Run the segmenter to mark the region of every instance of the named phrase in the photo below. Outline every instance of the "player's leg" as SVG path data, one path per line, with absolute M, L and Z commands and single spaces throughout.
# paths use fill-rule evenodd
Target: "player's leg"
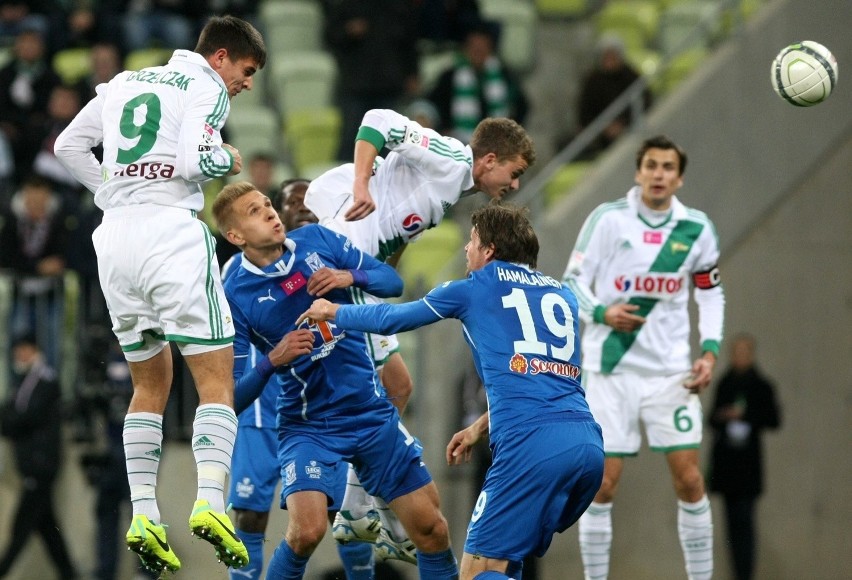
M 682 387 L 686 372 L 669 376 L 655 377 L 646 380 L 650 388 L 642 404 L 641 417 L 646 426 L 649 445 L 652 450 L 664 452 L 671 474 L 677 501 L 678 532 L 688 576 L 691 580 L 711 578 L 713 570 L 713 530 L 710 503 L 705 491 L 704 480 L 699 465 L 699 449 L 703 432 L 703 416 L 699 397 Z
M 302 578 L 309 558 L 325 534 L 326 529 L 328 498 L 325 493 L 313 490 L 291 492 L 285 499 L 289 515 L 288 526 L 284 538 L 274 552 L 268 567 L 267 578 L 280 578 L 297 579 Z
M 704 489 L 704 481 L 699 466 L 699 453 L 697 449 L 686 449 L 667 453 L 666 458 L 672 474 L 676 494 L 678 498 L 678 531 L 689 580 L 708 579 L 712 577 L 713 567 L 713 530 L 711 506 Z
M 420 488 L 392 500 L 388 504 L 398 516 L 410 538 L 417 548 L 417 564 L 420 577 L 425 580 L 449 579 L 458 577 L 458 567 L 450 545 L 448 524 L 440 510 L 438 490 L 433 481 Z
M 335 542 L 340 560 L 343 565 L 347 580 L 373 580 L 375 573 L 374 545 L 368 542 L 352 541 L 347 543 Z M 334 494 L 331 505 L 328 506 L 328 520 L 334 530 L 336 518 L 340 509 L 347 483 L 347 475 L 348 469 L 338 469 L 339 474 L 336 478 Z
M 380 372 L 380 376 L 382 384 L 385 388 L 388 400 L 396 407 L 401 417 L 404 413 L 409 399 L 413 391 L 413 381 L 404 360 L 399 352 L 396 351 L 391 353 L 381 368 Z
M 583 374 L 583 384 L 590 409 L 602 429 L 606 456 L 602 484 L 593 501 L 578 522 L 579 541 L 586 578 L 606 578 L 608 574 L 613 534 L 612 517 L 613 504 L 623 470 L 625 456 L 636 455 L 641 443 L 639 423 L 640 382 L 632 375 L 606 375 L 590 371 Z

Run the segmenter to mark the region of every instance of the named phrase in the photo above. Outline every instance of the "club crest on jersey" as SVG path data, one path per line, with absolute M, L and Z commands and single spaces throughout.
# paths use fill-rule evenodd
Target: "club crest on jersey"
M 402 224 L 402 228 L 407 232 L 412 233 L 418 231 L 422 226 L 423 222 L 423 218 L 416 214 L 410 214 L 403 219 Z
M 280 286 L 288 296 L 292 294 L 307 284 L 304 276 L 301 272 L 297 272 L 280 284 Z M 259 297 L 258 301 L 261 301 Z M 271 290 L 270 295 L 271 297 Z
M 509 367 L 511 371 L 517 373 L 522 374 L 526 374 L 528 367 L 528 363 L 526 358 L 522 354 L 516 353 L 511 358 L 509 362 Z
M 670 249 L 673 255 L 679 252 L 689 252 L 690 246 L 681 242 L 675 241 L 670 241 Z
M 315 272 L 324 267 L 326 267 L 319 255 L 315 252 L 312 252 L 306 256 L 305 260 L 312 272 Z
M 316 461 L 312 460 L 305 468 L 306 473 L 310 479 L 321 479 L 322 473 L 322 467 L 318 466 Z
M 285 485 L 292 485 L 296 480 L 296 472 L 295 463 L 291 461 L 285 468 L 285 474 L 284 481 Z
M 643 242 L 647 244 L 662 244 L 663 239 L 662 232 L 656 231 L 652 231 L 648 232 L 643 232 Z
M 235 490 L 238 496 L 242 498 L 248 498 L 254 493 L 255 487 L 250 478 L 244 477 L 241 481 L 237 482 L 235 486 Z

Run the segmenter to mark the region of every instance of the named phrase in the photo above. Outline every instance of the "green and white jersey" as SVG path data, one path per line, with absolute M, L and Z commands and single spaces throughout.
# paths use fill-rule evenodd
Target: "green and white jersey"
M 231 154 L 223 148 L 220 132 L 230 111 L 229 95 L 221 78 L 200 54 L 185 50 L 176 50 L 166 66 L 121 72 L 108 83 L 97 86 L 97 93 L 58 138 L 55 147 L 56 154 L 78 181 L 94 192 L 96 205 L 103 210 L 130 205 L 153 204 L 197 210 L 203 208 L 202 182 L 228 174 L 234 162 Z M 103 143 L 103 163 L 99 165 L 90 148 Z
M 582 344 L 584 369 L 605 373 L 629 372 L 662 375 L 688 371 L 692 366 L 688 304 L 691 287 L 698 308 L 701 348 L 718 354 L 723 328 L 724 297 L 717 266 L 719 256 L 718 241 L 714 226 L 704 213 L 687 207 L 673 197 L 669 218 L 654 227 L 639 212 L 641 189 L 634 186 L 623 199 L 601 205 L 592 212 L 582 227 L 563 279 L 578 297 L 581 315 L 585 323 Z M 638 330 L 630 333 L 618 332 L 603 323 L 603 312 L 608 305 L 626 302 L 639 305 L 636 314 L 646 317 L 646 323 Z
M 390 151 L 386 158 L 377 157 L 369 187 L 377 209 L 364 220 L 348 223 L 342 217 L 352 201 L 352 187 L 355 175 L 353 163 L 345 164 L 330 170 L 312 181 L 306 194 L 305 203 L 317 216 L 322 224 L 349 237 L 359 249 L 383 260 L 428 229 L 439 224 L 448 209 L 457 203 L 462 196 L 472 193 L 474 184 L 472 175 L 473 155 L 470 147 L 453 138 L 442 135 L 394 111 L 376 109 L 365 113 L 357 138 L 367 140 L 380 151 L 386 146 Z

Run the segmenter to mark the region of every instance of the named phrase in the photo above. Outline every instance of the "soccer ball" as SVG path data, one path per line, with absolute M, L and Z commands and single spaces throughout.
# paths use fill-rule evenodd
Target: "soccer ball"
M 787 102 L 796 106 L 807 107 L 821 103 L 830 95 L 838 80 L 838 65 L 836 59 L 826 47 L 814 41 L 802 41 L 788 46 L 781 50 L 775 58 L 771 67 L 771 82 L 776 93 Z

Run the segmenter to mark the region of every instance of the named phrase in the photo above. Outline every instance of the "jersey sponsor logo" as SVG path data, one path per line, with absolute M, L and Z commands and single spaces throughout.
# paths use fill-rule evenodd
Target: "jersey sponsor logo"
M 151 162 L 152 163 L 145 162 L 143 163 L 131 163 L 119 171 L 117 171 L 112 175 L 117 176 L 142 177 L 147 180 L 164 179 L 171 179 L 175 171 L 175 166 L 169 163 Z
M 509 362 L 509 367 L 511 371 L 517 373 L 522 374 L 526 374 L 528 367 L 528 363 L 526 357 L 520 354 L 516 353 L 511 358 Z
M 301 272 L 297 272 L 292 276 L 288 278 L 279 285 L 289 297 L 291 295 L 295 292 L 306 285 L 306 280 L 304 276 Z
M 520 374 L 526 374 L 535 375 L 544 373 L 569 378 L 576 380 L 580 376 L 581 372 L 580 367 L 569 363 L 550 361 L 545 360 L 535 357 L 528 359 L 520 353 L 515 353 L 510 360 L 509 367 L 511 371 Z
M 321 479 L 322 473 L 322 467 L 318 466 L 316 460 L 309 461 L 309 465 L 305 466 L 305 471 L 309 478 L 314 479 Z
M 403 219 L 402 224 L 402 228 L 407 232 L 412 233 L 418 231 L 422 226 L 423 222 L 423 218 L 417 214 L 410 214 Z
M 643 242 L 647 244 L 662 244 L 663 240 L 662 232 L 655 231 L 647 232 L 647 231 L 643 233 Z
M 641 294 L 645 296 L 662 297 L 670 297 L 679 292 L 683 286 L 683 278 L 680 276 L 655 274 L 657 275 L 638 275 L 630 277 L 625 275 L 617 276 L 614 280 L 614 287 L 620 292 L 626 293 Z
M 307 264 L 310 268 L 313 273 L 326 266 L 320 257 L 316 252 L 312 252 L 306 256 L 305 260 Z
M 698 289 L 710 289 L 720 285 L 721 281 L 720 272 L 718 266 L 714 266 L 708 270 L 694 273 L 693 276 L 693 282 Z
M 673 255 L 679 252 L 688 252 L 690 249 L 690 245 L 674 240 L 670 242 L 670 249 Z
M 248 477 L 244 477 L 243 479 L 235 484 L 235 490 L 238 496 L 242 498 L 248 498 L 252 496 L 255 490 L 255 486 Z

